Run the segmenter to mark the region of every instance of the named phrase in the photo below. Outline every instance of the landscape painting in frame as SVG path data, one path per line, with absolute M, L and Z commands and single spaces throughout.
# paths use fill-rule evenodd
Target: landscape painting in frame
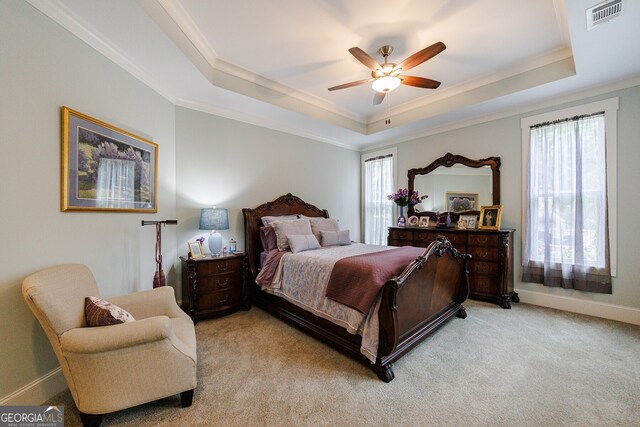
M 62 107 L 62 169 L 61 210 L 138 212 L 157 213 L 157 179 L 158 145 L 152 142 L 66 107 Z
M 445 210 L 453 212 L 462 212 L 467 211 L 478 210 L 477 206 L 478 198 L 478 193 L 476 193 L 446 192 L 446 199 Z

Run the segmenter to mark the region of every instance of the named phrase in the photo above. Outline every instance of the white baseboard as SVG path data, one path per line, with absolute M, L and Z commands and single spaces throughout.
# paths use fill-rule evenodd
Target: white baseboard
M 529 291 L 520 289 L 516 289 L 521 302 L 546 307 L 572 312 L 628 323 L 638 325 L 640 325 L 640 309 L 597 302 L 574 298 Z
M 0 399 L 0 406 L 38 405 L 42 404 L 57 394 L 63 391 L 68 387 L 60 366 L 50 372 L 24 386 L 12 393 Z

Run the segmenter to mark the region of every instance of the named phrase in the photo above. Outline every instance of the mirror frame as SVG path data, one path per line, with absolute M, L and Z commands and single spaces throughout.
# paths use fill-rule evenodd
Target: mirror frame
M 414 191 L 414 180 L 417 175 L 425 175 L 433 171 L 440 166 L 450 167 L 456 164 L 460 164 L 474 168 L 478 168 L 486 166 L 490 166 L 492 173 L 492 205 L 500 205 L 500 166 L 501 164 L 500 157 L 492 157 L 476 160 L 459 155 L 454 155 L 450 153 L 446 153 L 443 157 L 437 159 L 427 166 L 423 168 L 416 168 L 408 170 L 408 189 L 410 193 Z M 427 215 L 435 219 L 436 212 L 427 211 L 415 212 L 413 206 L 409 206 L 408 211 L 409 216 L 415 215 L 419 216 L 423 215 Z M 452 220 L 457 221 L 457 217 L 463 212 L 456 213 L 451 212 Z M 475 213 L 479 214 L 480 210 L 476 210 L 463 213 Z

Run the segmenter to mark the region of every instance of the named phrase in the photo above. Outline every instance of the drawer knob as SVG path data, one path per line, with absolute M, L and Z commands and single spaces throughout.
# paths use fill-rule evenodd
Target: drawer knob
M 228 287 L 230 283 L 228 278 L 227 278 L 224 280 L 218 281 L 218 285 L 220 288 L 224 288 Z
M 229 295 L 227 294 L 225 294 L 219 298 L 219 302 L 222 303 L 226 302 L 229 298 Z
M 225 261 L 225 263 L 218 264 L 217 269 L 218 267 L 218 271 L 227 271 L 228 269 L 228 265 Z
M 486 236 L 478 236 L 477 238 L 478 242 L 482 243 L 486 243 L 488 241 L 488 237 Z

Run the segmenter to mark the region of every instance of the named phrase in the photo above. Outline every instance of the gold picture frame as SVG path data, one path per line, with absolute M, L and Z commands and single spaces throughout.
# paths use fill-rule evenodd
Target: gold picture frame
M 494 205 L 490 206 L 481 206 L 480 217 L 478 224 L 478 229 L 493 230 L 499 230 L 500 228 L 502 212 L 502 205 Z
M 158 145 L 150 141 L 64 106 L 61 108 L 62 120 L 61 181 L 61 211 L 101 211 L 157 213 L 158 154 Z
M 426 216 L 421 216 L 419 220 L 419 222 L 418 226 L 421 228 L 429 228 L 430 217 Z
M 195 240 L 197 241 L 190 241 L 188 242 L 189 252 L 189 257 L 193 259 L 197 259 L 204 258 L 205 256 L 200 241 Z

